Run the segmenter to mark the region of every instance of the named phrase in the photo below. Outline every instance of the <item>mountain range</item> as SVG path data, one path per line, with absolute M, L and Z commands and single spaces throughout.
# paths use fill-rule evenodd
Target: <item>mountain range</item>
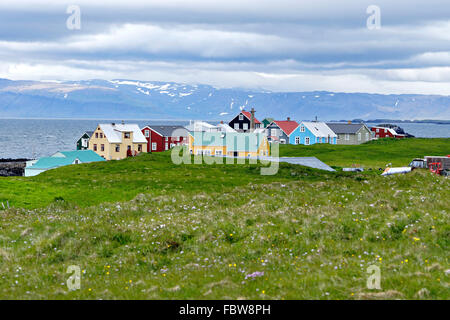
M 169 82 L 123 80 L 46 81 L 32 81 L 0 79 L 0 118 L 66 118 L 89 119 L 186 119 L 220 120 L 228 121 L 242 109 L 249 110 L 255 108 L 257 117 L 261 120 L 266 117 L 281 119 L 289 117 L 298 120 L 309 120 L 317 118 L 323 120 L 372 119 L 450 119 L 450 96 L 405 94 L 391 95 L 360 93 L 340 93 L 320 91 L 314 92 L 273 92 L 261 90 L 250 90 L 235 88 L 218 88 L 208 85 L 192 85 Z

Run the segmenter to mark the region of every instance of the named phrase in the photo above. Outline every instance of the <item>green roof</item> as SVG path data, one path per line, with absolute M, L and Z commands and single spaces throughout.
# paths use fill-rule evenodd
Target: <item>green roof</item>
M 227 133 L 219 132 L 194 132 L 190 134 L 194 137 L 194 141 L 193 145 L 196 146 L 217 147 L 226 146 L 228 152 L 257 152 L 259 146 L 264 138 L 264 134 L 228 132 Z
M 77 159 L 82 163 L 102 161 L 106 160 L 100 156 L 92 150 L 79 150 L 77 151 L 65 151 L 59 152 L 55 154 L 51 157 L 46 157 L 40 158 L 37 162 L 26 169 L 50 169 L 62 166 L 70 165 Z

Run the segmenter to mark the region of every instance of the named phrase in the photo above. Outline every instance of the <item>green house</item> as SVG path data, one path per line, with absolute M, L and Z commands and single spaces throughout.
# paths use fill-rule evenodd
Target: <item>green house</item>
M 87 131 L 78 139 L 76 149 L 79 150 L 88 150 L 89 146 L 89 140 L 92 135 L 93 135 L 93 131 Z
M 273 123 L 274 119 L 272 118 L 264 118 L 266 119 L 262 120 L 262 123 L 265 129 L 272 121 Z

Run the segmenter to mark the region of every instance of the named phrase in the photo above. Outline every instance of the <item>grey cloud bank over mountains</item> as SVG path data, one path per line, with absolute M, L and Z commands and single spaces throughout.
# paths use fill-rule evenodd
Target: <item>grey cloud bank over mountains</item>
M 192 84 L 203 83 L 222 88 L 237 87 L 277 91 L 307 91 L 322 90 L 342 92 L 397 93 L 413 93 L 450 95 L 450 2 L 437 0 L 425 1 L 410 0 L 388 1 L 343 0 L 293 1 L 242 0 L 216 1 L 205 0 L 185 1 L 84 1 L 7 1 L 0 2 L 0 78 L 37 80 L 130 79 L 153 81 L 172 81 Z M 75 3 L 81 7 L 81 30 L 67 30 L 66 25 L 66 7 Z M 381 8 L 381 30 L 368 30 L 366 8 L 373 3 Z

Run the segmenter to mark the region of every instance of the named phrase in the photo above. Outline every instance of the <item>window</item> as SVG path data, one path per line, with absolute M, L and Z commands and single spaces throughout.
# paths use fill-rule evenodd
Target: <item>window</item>
M 239 123 L 234 123 L 234 128 L 235 130 L 239 130 Z
M 165 146 L 165 150 L 168 150 L 168 143 L 166 141 Z
M 239 121 L 242 121 L 244 116 L 242 115 L 244 114 L 240 114 L 239 117 Z
M 100 133 L 100 138 L 103 138 L 103 133 Z
M 320 143 L 320 137 L 316 137 L 316 143 Z
M 125 140 L 126 139 L 130 139 L 130 132 L 125 132 L 124 135 Z
M 384 133 L 387 133 L 387 129 L 384 129 Z
M 346 141 L 350 140 L 349 137 L 350 139 L 349 134 L 345 134 L 345 140 L 348 140 Z
M 249 124 L 245 123 L 243 125 L 243 130 L 248 130 L 248 125 Z
M 75 159 L 74 164 L 79 164 L 80 163 L 79 159 Z
M 97 144 L 94 144 L 93 148 L 95 152 L 96 150 L 97 152 Z
M 211 150 L 207 149 L 205 150 L 204 150 L 203 154 L 209 156 L 211 155 Z
M 105 147 L 104 144 L 101 144 L 101 151 L 105 151 Z
M 369 141 L 369 133 L 366 132 L 365 136 L 367 141 L 368 139 Z
M 216 150 L 215 153 L 216 156 L 222 156 L 222 150 Z
M 138 152 L 142 152 L 142 146 L 140 143 L 138 146 Z
M 115 152 L 120 152 L 120 145 L 116 145 L 115 148 Z
M 145 137 L 149 137 L 149 130 L 146 130 L 144 131 Z
M 300 144 L 300 137 L 295 137 L 295 144 L 298 144 L 296 145 Z
M 362 135 L 361 137 L 361 133 L 358 133 L 358 141 L 361 141 Z
M 98 138 L 99 136 L 98 132 L 95 133 L 95 138 Z
M 306 145 L 309 145 L 310 143 L 310 138 L 308 137 L 306 137 L 305 142 Z
M 301 125 L 300 132 L 305 132 L 305 128 L 306 127 L 302 126 Z
M 152 145 L 152 151 L 158 150 L 157 149 L 157 143 L 153 142 Z
M 173 143 L 172 143 L 170 144 L 170 148 L 172 148 L 176 145 Z
M 88 139 L 83 138 L 82 141 L 82 147 L 87 148 L 88 146 Z
M 377 134 L 379 131 L 378 127 L 376 130 Z

